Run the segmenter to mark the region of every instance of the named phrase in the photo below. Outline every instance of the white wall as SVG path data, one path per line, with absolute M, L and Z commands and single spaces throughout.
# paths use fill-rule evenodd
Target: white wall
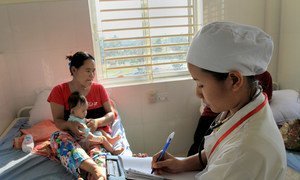
M 281 89 L 288 88 L 292 88 L 298 90 L 300 89 L 300 49 L 299 51 L 300 43 L 300 13 L 299 9 L 300 5 L 300 0 L 281 0 L 281 12 L 280 45 L 279 50 L 278 73 L 278 79 L 279 85 Z
M 278 71 L 277 73 L 278 65 L 278 55 L 280 46 L 279 42 L 280 34 L 280 26 L 281 6 L 281 0 L 266 0 L 265 7 L 265 21 L 264 30 L 269 34 L 270 34 L 272 38 L 274 43 L 274 47 L 273 56 L 270 64 L 269 65 L 268 69 L 272 76 L 273 80 L 273 81 L 277 82 L 278 80 Z
M 0 5 L 0 54 L 0 72 L 8 75 L 4 80 L 5 88 L 1 82 L 0 106 L 6 106 L 6 101 L 11 102 L 7 107 L 8 112 L 0 111 L 0 117 L 4 119 L 1 128 L 6 128 L 19 107 L 33 104 L 35 97 L 35 91 L 45 87 L 51 87 L 60 82 L 70 79 L 65 56 L 79 50 L 84 50 L 92 53 L 92 43 L 87 0 L 60 0 L 62 1 L 38 2 Z M 194 84 L 191 79 L 175 82 L 159 83 L 113 88 L 108 88 L 112 98 L 116 101 L 131 145 L 134 152 L 146 152 L 152 154 L 160 149 L 167 136 L 172 130 L 176 131 L 176 137 L 170 148 L 171 152 L 184 155 L 192 142 L 192 137 L 196 127 L 199 114 L 198 110 L 199 102 L 194 92 Z M 277 20 L 279 0 L 226 0 L 224 8 L 224 20 L 235 21 L 255 25 L 267 30 L 273 34 L 278 35 L 276 28 L 278 24 Z M 156 91 L 167 95 L 168 101 L 152 104 L 148 103 L 147 97 L 150 91 Z M 275 76 L 277 65 L 273 60 L 270 72 Z M 207 5 L 208 0 L 204 0 L 204 5 Z
M 5 60 L 0 52 L 0 100 L 0 115 L 1 119 L 0 120 L 1 125 L 0 126 L 0 132 L 3 132 L 10 122 L 15 116 L 15 111 L 14 106 L 15 102 L 13 100 L 14 95 L 11 90 L 12 88 L 11 77 L 10 79 L 9 73 L 10 69 L 8 65 L 8 61 Z M 0 18 L 2 17 L 0 12 Z
M 187 151 L 193 140 L 193 133 L 197 125 L 197 121 L 199 117 L 199 112 L 200 102 L 195 93 L 194 82 L 191 80 L 184 80 L 182 81 L 161 83 L 123 87 L 108 89 L 111 96 L 116 102 L 125 126 L 129 141 L 132 147 L 135 152 L 146 152 L 152 154 L 160 150 L 169 134 L 173 131 L 175 131 L 175 137 L 169 150 L 174 153 L 182 155 L 186 155 Z M 147 97 L 153 90 L 166 96 L 168 100 L 150 104 Z
M 16 111 L 21 107 L 27 105 L 32 105 L 36 96 L 36 90 L 54 85 L 69 78 L 69 74 L 67 70 L 67 60 L 65 60 L 65 56 L 80 49 L 92 52 L 92 44 L 90 27 L 88 5 L 86 0 L 67 0 L 66 1 L 40 2 L 12 4 L 0 4 L 0 44 L 1 64 L 0 68 L 1 78 L 1 94 L 0 98 L 1 111 L 0 109 L 1 124 L 0 133 L 6 128 L 16 115 Z

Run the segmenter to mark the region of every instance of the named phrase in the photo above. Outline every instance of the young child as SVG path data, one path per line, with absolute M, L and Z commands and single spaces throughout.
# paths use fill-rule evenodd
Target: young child
M 87 119 L 85 119 L 86 115 L 87 115 L 88 103 L 85 97 L 84 96 L 79 94 L 80 93 L 76 91 L 72 93 L 68 99 L 68 102 L 70 111 L 70 115 L 68 121 L 73 121 L 81 123 L 84 127 L 85 128 L 81 130 L 86 133 L 84 134 L 85 138 L 79 141 L 79 143 L 84 149 L 88 149 L 93 145 L 98 144 L 102 144 L 106 150 L 107 150 L 112 153 L 112 154 L 117 155 L 123 152 L 125 148 L 114 149 L 113 146 L 121 137 L 120 135 L 113 137 L 106 133 L 105 131 L 101 130 L 100 135 L 94 135 L 87 126 L 86 123 L 87 123 Z

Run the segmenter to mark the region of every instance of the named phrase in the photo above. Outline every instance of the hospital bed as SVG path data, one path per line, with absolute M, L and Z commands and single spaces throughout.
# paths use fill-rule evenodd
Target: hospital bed
M 37 119 L 50 112 L 44 113 L 51 110 L 47 109 L 43 111 L 41 106 L 46 106 L 39 103 L 43 102 L 47 103 L 46 99 L 49 93 L 49 90 L 40 92 L 33 106 L 27 106 L 22 108 L 18 111 L 17 116 L 12 122 L 9 126 L 0 137 L 0 180 L 23 179 L 49 179 L 53 180 L 58 179 L 74 179 L 75 177 L 70 174 L 59 162 L 51 160 L 49 158 L 32 153 L 25 153 L 21 150 L 15 150 L 13 147 L 13 142 L 14 138 L 21 135 L 20 129 L 25 129 L 31 126 L 35 126 L 33 124 L 39 122 L 31 122 L 36 120 L 31 116 L 36 116 Z M 112 125 L 112 135 L 120 134 L 122 138 L 115 144 L 116 149 L 121 146 L 124 147 L 124 152 L 121 154 L 131 156 L 133 155 L 126 137 L 125 131 L 122 124 L 120 116 L 119 115 Z M 47 106 L 49 109 L 49 102 Z
M 298 119 L 300 119 L 300 96 L 299 92 L 296 91 L 291 89 L 285 89 L 281 90 L 274 90 L 272 99 L 270 102 L 270 106 L 273 113 L 274 118 L 279 128 L 285 123 L 288 122 Z M 287 158 L 287 163 L 288 167 L 286 176 L 286 180 L 300 180 L 300 152 L 298 151 L 290 150 L 286 150 Z M 300 136 L 300 128 L 298 132 Z

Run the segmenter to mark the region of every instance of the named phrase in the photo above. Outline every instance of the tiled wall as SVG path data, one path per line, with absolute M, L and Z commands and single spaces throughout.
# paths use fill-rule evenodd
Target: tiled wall
M 15 111 L 13 105 L 14 107 L 14 103 L 13 99 L 14 95 L 11 90 L 12 88 L 11 79 L 9 75 L 9 70 L 8 61 L 4 60 L 3 56 L 4 55 L 0 54 L 0 124 L 1 122 L 0 128 L 0 132 L 3 132 L 10 122 L 14 117 L 16 112 Z

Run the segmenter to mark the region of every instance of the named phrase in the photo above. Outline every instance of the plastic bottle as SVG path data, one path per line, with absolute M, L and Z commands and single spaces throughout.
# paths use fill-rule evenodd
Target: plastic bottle
M 22 151 L 28 153 L 29 153 L 33 150 L 34 146 L 33 136 L 30 134 L 29 134 L 25 136 L 23 141 L 22 144 Z

